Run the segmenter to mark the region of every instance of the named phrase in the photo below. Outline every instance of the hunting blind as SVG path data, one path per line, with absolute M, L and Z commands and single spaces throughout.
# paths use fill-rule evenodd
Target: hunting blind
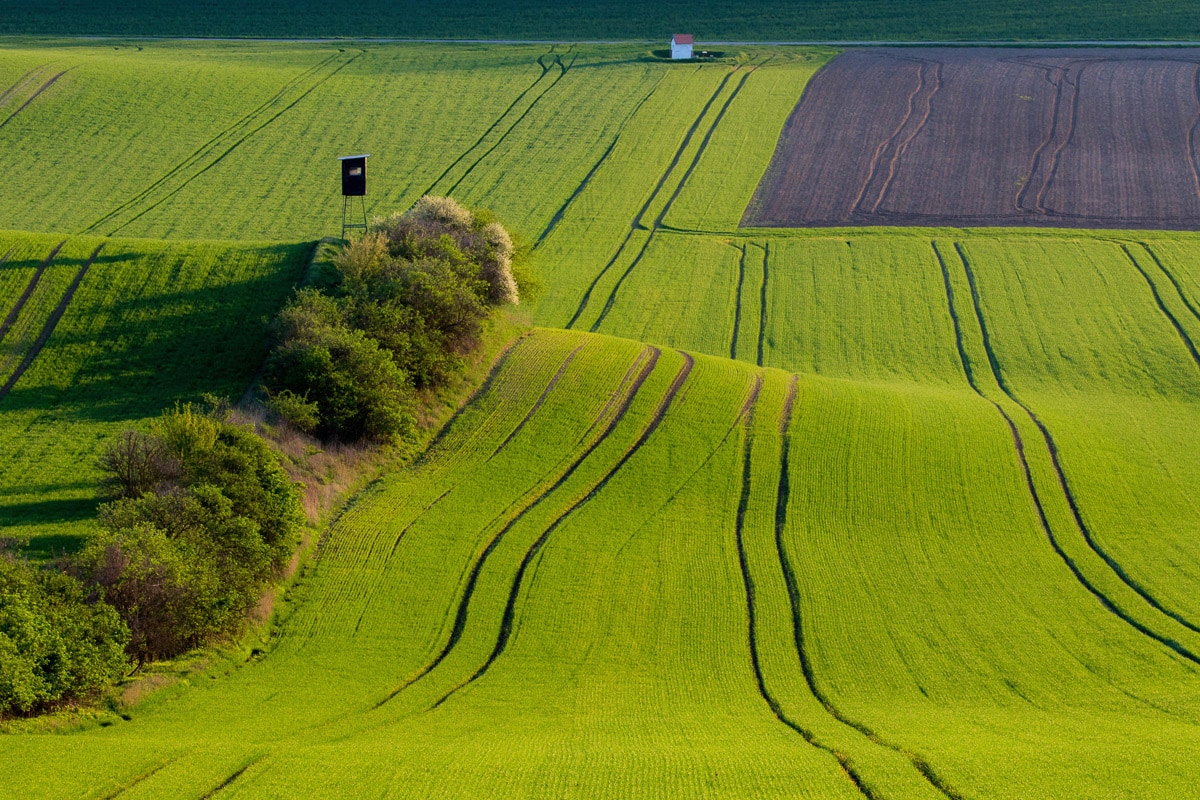
M 370 155 L 360 155 L 340 157 L 341 169 L 343 204 L 342 238 L 346 238 L 346 231 L 354 229 L 366 229 L 367 225 L 365 206 L 366 182 L 366 160 Z M 360 206 L 362 217 L 362 223 L 354 222 L 353 198 L 360 197 Z

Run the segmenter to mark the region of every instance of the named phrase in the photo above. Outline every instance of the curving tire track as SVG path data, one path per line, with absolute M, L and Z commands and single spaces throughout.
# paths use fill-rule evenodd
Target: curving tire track
M 917 81 L 915 86 L 908 96 L 906 110 L 899 123 L 890 135 L 877 146 L 868 164 L 867 177 L 858 194 L 851 203 L 849 210 L 850 217 L 860 210 L 871 184 L 875 181 L 881 159 L 888 148 L 892 146 L 907 124 L 912 115 L 915 105 L 915 99 L 920 93 L 924 86 L 924 72 L 925 62 L 912 59 L 903 59 L 917 64 Z
M 576 356 L 586 344 L 581 344 L 572 350 L 528 412 L 497 448 L 492 453 L 485 462 L 489 462 L 508 446 L 511 442 L 521 431 L 542 406 Z
M 735 67 L 721 81 L 686 132 L 684 138 L 671 161 L 643 205 L 636 214 L 629 230 L 613 255 L 588 286 L 575 312 L 565 327 L 571 330 L 588 305 L 592 294 L 598 284 L 619 259 L 635 232 L 642 228 L 641 220 L 655 200 L 678 164 L 695 133 L 712 105 L 716 100 L 736 71 Z M 591 330 L 596 330 L 594 325 Z
M 742 465 L 742 485 L 735 525 L 735 538 L 746 601 L 748 626 L 747 633 L 749 654 L 758 692 L 777 720 L 800 735 L 807 743 L 832 755 L 837 761 L 842 771 L 861 795 L 869 800 L 878 800 L 878 796 L 866 784 L 845 755 L 821 743 L 812 732 L 787 716 L 779 702 L 767 688 L 760 661 L 756 633 L 756 590 L 749 566 L 744 543 L 745 518 L 751 495 L 753 428 L 756 403 L 762 384 L 762 376 L 757 376 L 752 395 L 743 408 L 739 421 L 745 420 Z M 795 383 L 793 380 L 786 405 L 789 409 L 794 399 Z
M 0 389 L 0 401 L 4 400 L 40 353 L 71 301 L 76 291 L 105 244 L 101 243 L 84 262 L 73 281 L 68 287 L 59 303 L 49 316 L 41 332 L 17 367 Z
M 774 539 L 777 557 L 783 573 L 792 615 L 794 641 L 802 672 L 810 692 L 836 721 L 859 732 L 876 744 L 887 748 L 904 756 L 935 790 L 950 800 L 963 800 L 963 796 L 956 792 L 940 777 L 923 757 L 881 737 L 866 725 L 850 718 L 833 704 L 831 700 L 818 686 L 806 645 L 798 580 L 785 546 L 783 535 L 786 528 L 790 488 L 789 468 L 791 439 L 790 426 L 797 390 L 798 376 L 793 376 L 779 425 L 782 441 L 778 484 L 776 499 Z
M 1172 325 L 1179 338 L 1188 351 L 1194 364 L 1200 369 L 1200 354 L 1194 341 L 1180 323 L 1178 318 L 1167 308 L 1157 287 L 1147 272 L 1143 269 L 1125 243 L 1118 245 L 1129 261 L 1145 281 L 1159 310 Z
M 934 61 L 933 87 L 924 97 L 925 110 L 910 134 L 897 145 L 890 160 L 887 173 L 880 190 L 879 194 L 872 207 L 872 213 L 877 213 L 880 206 L 885 200 L 895 178 L 899 162 L 913 141 L 924 129 L 932 113 L 934 99 L 942 87 L 943 63 Z
M 573 475 L 579 467 L 608 437 L 624 417 L 646 380 L 654 370 L 661 355 L 661 350 L 651 347 L 651 352 L 617 408 L 603 429 L 582 453 L 569 464 L 547 488 L 533 490 L 534 496 L 506 521 L 492 537 L 472 565 L 462 595 L 459 600 L 449 638 L 435 657 L 411 677 L 402 682 L 400 686 L 390 692 L 373 707 L 378 709 L 429 674 L 446 659 L 460 640 L 465 629 L 470 603 L 480 575 L 489 557 L 509 531 L 532 510 L 537 507 Z M 602 415 L 610 410 L 610 404 L 602 411 Z
M 767 321 L 769 270 L 769 241 L 762 246 L 763 252 L 763 275 L 760 290 L 760 315 L 757 348 L 756 362 L 758 366 L 763 366 L 765 341 L 766 337 Z
M 550 64 L 543 63 L 543 59 L 553 53 L 553 46 L 549 51 L 538 58 L 536 62 L 541 68 L 541 72 L 513 101 L 472 144 L 457 157 L 430 185 L 422 194 L 427 195 L 432 193 L 438 184 L 448 176 L 450 172 L 472 153 L 477 148 L 481 146 L 484 141 L 518 105 L 525 96 L 537 86 L 549 71 L 554 63 L 552 58 Z
M 745 277 L 746 255 L 747 244 L 734 246 L 740 251 L 738 267 L 738 277 L 735 295 L 735 316 L 730 346 L 730 359 L 737 360 L 737 349 L 742 313 L 742 294 Z
M 1196 320 L 1200 323 L 1200 311 L 1184 291 L 1179 281 L 1172 271 L 1166 267 L 1158 256 L 1145 241 L 1139 242 L 1139 244 L 1147 253 L 1157 266 L 1173 285 L 1177 293 L 1182 301 Z
M 959 353 L 969 383 L 974 393 L 990 403 L 1007 423 L 1013 438 L 1015 448 L 1025 476 L 1026 486 L 1035 506 L 1043 532 L 1052 548 L 1082 586 L 1094 596 L 1105 609 L 1139 632 L 1199 666 L 1200 657 L 1180 643 L 1151 629 L 1128 614 L 1084 574 L 1076 562 L 1063 548 L 1051 525 L 1041 496 L 1037 489 L 1027 457 L 1025 444 L 1014 419 L 998 402 L 985 394 L 979 387 L 971 361 L 962 343 L 961 330 L 948 270 L 939 248 L 932 243 L 942 271 Z M 1091 550 L 1107 564 L 1117 577 L 1151 606 L 1188 628 L 1196 630 L 1190 623 L 1169 611 L 1129 580 L 1120 566 L 1100 549 L 1083 521 L 1079 508 L 1062 471 L 1057 449 L 1047 429 L 1029 408 L 1016 399 L 1006 385 L 998 366 L 983 317 L 973 273 L 960 246 L 956 241 L 955 248 L 963 265 L 971 291 L 973 310 L 980 328 L 991 371 L 1001 391 L 1028 416 L 1043 436 L 1059 483 L 1079 531 Z
M 755 65 L 744 73 L 723 104 L 704 135 L 691 162 L 661 210 L 651 224 L 650 234 L 635 257 L 621 275 L 611 291 L 597 319 L 590 328 L 590 332 L 596 332 L 615 304 L 620 288 L 641 261 L 656 233 L 664 227 L 664 220 L 702 158 L 712 137 L 728 109 L 741 90 L 752 73 L 763 65 Z M 672 164 L 671 169 L 677 164 L 683 150 L 695 129 L 695 124 Z M 634 229 L 640 227 L 641 217 L 654 199 L 653 195 L 635 221 Z M 717 95 L 715 93 L 696 122 L 697 125 Z M 580 308 L 581 312 L 591 291 L 590 287 Z M 718 89 L 718 93 L 732 75 L 732 71 Z M 661 180 L 655 192 L 663 185 Z M 664 178 L 671 173 L 669 169 Z M 626 242 L 630 239 L 627 235 Z
M 67 241 L 63 240 L 57 244 L 41 262 L 23 292 L 18 298 L 14 306 L 0 325 L 0 342 L 2 342 L 16 322 L 21 312 L 34 292 L 44 273 Z M 6 262 L 11 254 L 11 249 L 0 262 L 1 265 Z
M 0 107 L 6 103 L 15 95 L 27 86 L 41 74 L 50 64 L 44 64 L 28 71 L 22 75 L 8 88 L 0 93 Z
M 641 448 L 658 428 L 668 412 L 673 402 L 686 382 L 694 366 L 694 358 L 686 353 L 681 353 L 685 362 L 675 377 L 648 424 L 639 437 L 625 452 L 621 457 L 587 493 L 564 510 L 544 531 L 526 552 L 514 578 L 510 590 L 495 647 L 483 665 L 465 681 L 454 687 L 435 702 L 430 708 L 436 708 L 456 693 L 483 677 L 504 651 L 511 637 L 514 627 L 516 604 L 527 569 L 540 552 L 553 532 L 575 512 L 593 499 Z

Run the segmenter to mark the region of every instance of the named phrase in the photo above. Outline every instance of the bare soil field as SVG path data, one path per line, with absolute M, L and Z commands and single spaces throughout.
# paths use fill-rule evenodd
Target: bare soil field
M 743 218 L 743 226 L 787 227 L 859 225 L 1044 226 L 1100 228 L 1200 229 L 1200 174 L 1197 133 L 1200 122 L 1200 49 L 882 49 L 853 50 L 836 58 L 813 78 L 788 121 L 766 174 Z

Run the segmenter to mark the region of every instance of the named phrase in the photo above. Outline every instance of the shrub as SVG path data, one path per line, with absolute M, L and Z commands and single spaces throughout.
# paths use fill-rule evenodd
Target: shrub
M 308 400 L 307 392 L 302 396 L 288 389 L 284 389 L 272 394 L 268 394 L 266 401 L 266 407 L 280 418 L 285 420 L 304 433 L 313 433 L 320 424 L 319 404 Z
M 6 554 L 0 556 L 0 712 L 26 714 L 48 708 L 59 702 L 87 698 L 119 678 L 128 664 L 124 651 L 130 635 L 115 609 L 102 602 L 86 602 L 82 585 L 72 577 L 54 570 L 38 570 Z
M 162 440 L 134 430 L 128 430 L 123 433 L 104 450 L 100 458 L 100 467 L 106 473 L 104 483 L 109 494 L 119 497 L 137 497 L 148 492 L 158 491 L 174 484 L 181 477 L 182 467 L 179 461 L 171 455 Z

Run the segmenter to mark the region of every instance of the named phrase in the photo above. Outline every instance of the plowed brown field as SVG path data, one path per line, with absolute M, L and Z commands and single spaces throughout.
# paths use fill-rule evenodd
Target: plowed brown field
M 741 224 L 780 227 L 858 225 L 974 225 L 1200 229 L 1200 135 L 1200 50 L 1180 49 L 872 49 L 845 52 L 815 75 L 787 123 L 771 163 Z

